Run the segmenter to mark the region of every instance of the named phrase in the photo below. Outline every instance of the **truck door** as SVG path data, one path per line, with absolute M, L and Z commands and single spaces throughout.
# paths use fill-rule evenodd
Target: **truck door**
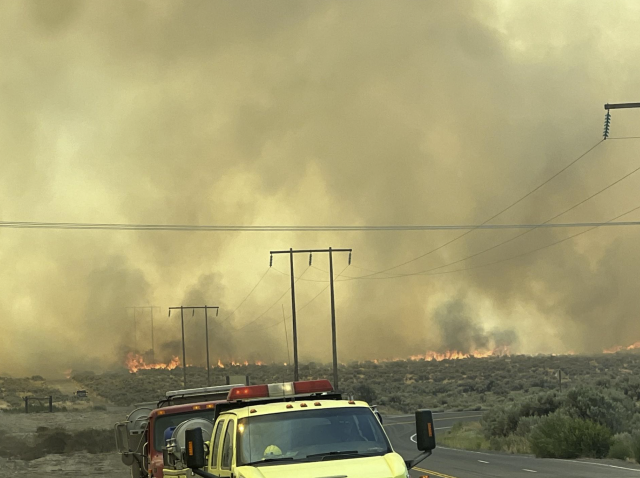
M 211 453 L 209 459 L 209 472 L 215 475 L 219 475 L 220 465 L 220 457 L 221 443 L 223 435 L 222 433 L 227 420 L 223 417 L 220 417 L 216 422 L 214 430 L 212 434 L 212 448 Z
M 226 423 L 225 429 L 223 434 L 224 438 L 222 442 L 222 446 L 220 452 L 220 467 L 217 474 L 221 477 L 225 478 L 227 477 L 231 477 L 235 464 L 235 419 L 230 417 Z

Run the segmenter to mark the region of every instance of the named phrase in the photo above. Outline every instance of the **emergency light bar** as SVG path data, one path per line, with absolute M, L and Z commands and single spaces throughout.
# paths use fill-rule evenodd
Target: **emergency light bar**
M 267 398 L 292 397 L 300 395 L 308 395 L 335 391 L 329 380 L 322 379 L 320 380 L 289 382 L 270 384 L 246 386 L 236 386 L 230 390 L 227 399 L 229 401 L 248 399 Z
M 234 384 L 230 385 L 226 385 L 205 387 L 199 388 L 170 391 L 166 392 L 166 398 L 196 396 L 214 394 L 222 394 L 231 390 L 235 387 L 237 387 L 242 384 Z

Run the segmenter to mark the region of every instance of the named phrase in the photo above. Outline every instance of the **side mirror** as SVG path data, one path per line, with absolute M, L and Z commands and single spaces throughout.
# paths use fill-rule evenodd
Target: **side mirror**
M 433 450 L 436 448 L 435 433 L 432 412 L 429 410 L 423 409 L 415 412 L 416 422 L 416 441 L 418 450 L 422 452 L 419 456 L 412 460 L 404 460 L 408 470 L 410 470 L 423 460 L 431 455 Z
M 126 423 L 117 423 L 114 428 L 115 432 L 116 447 L 119 454 L 125 453 L 129 451 L 128 444 L 128 435 L 126 425 Z
M 202 429 L 198 427 L 199 428 L 189 429 L 185 431 L 186 453 L 186 464 L 189 469 L 197 469 L 202 468 L 206 465 L 204 445 L 204 441 L 202 433 Z
M 416 441 L 418 450 L 424 452 L 433 451 L 436 447 L 435 430 L 433 422 L 433 418 L 431 410 L 422 409 L 415 412 L 416 422 Z

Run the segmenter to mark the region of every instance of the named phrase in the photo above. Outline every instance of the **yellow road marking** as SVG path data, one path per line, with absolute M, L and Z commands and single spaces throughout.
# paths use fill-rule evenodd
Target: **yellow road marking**
M 466 416 L 458 417 L 446 418 L 434 419 L 434 423 L 436 421 L 441 421 L 458 419 L 482 417 L 482 415 L 473 415 L 471 416 Z M 385 427 L 388 426 L 398 425 L 405 424 L 411 424 L 416 422 L 414 421 L 409 421 L 411 422 L 406 422 L 392 423 L 384 425 Z
M 456 478 L 456 477 L 449 475 L 426 469 L 415 467 L 412 469 L 420 472 L 429 474 L 429 476 L 433 475 L 442 478 Z

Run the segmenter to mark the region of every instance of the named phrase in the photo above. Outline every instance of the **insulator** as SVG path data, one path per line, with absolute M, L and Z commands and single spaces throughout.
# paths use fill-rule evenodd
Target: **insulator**
M 270 255 L 270 267 L 272 267 L 273 257 L 273 255 Z
M 313 265 L 312 264 L 312 253 L 310 253 L 309 258 L 309 266 Z
M 608 109 L 605 118 L 605 122 L 604 126 L 603 137 L 606 140 L 608 138 L 610 131 L 610 127 L 611 115 L 609 110 Z
M 348 265 L 351 265 L 352 253 L 350 250 L 348 260 Z

